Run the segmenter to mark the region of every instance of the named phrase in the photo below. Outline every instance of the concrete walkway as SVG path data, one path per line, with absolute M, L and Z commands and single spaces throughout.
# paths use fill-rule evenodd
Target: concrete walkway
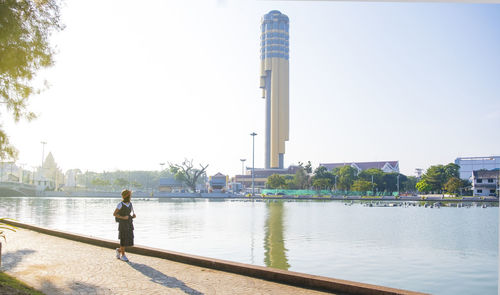
M 2 261 L 1 270 L 17 278 L 31 286 L 47 294 L 186 294 L 327 294 L 322 292 L 300 288 L 236 274 L 185 264 L 163 259 L 135 254 L 127 254 L 131 262 L 127 263 L 116 260 L 114 250 L 52 236 L 24 229 L 18 229 L 17 232 L 6 232 L 7 242 L 2 242 Z

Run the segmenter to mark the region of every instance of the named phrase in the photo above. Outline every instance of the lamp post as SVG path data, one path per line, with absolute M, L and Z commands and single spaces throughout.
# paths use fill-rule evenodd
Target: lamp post
M 397 177 L 397 188 L 398 198 L 399 196 L 399 190 L 400 192 L 399 186 L 399 182 L 400 174 L 398 174 Z
M 374 184 L 373 175 L 371 175 L 371 179 L 372 189 L 372 195 L 374 192 Z
M 159 165 L 160 165 L 160 169 L 158 182 L 158 193 L 160 193 L 160 183 L 161 173 L 163 170 L 163 168 L 165 164 L 164 162 L 160 162 Z
M 258 135 L 254 132 L 253 131 L 250 135 L 252 136 L 252 197 L 254 197 L 254 180 L 255 176 L 254 158 L 254 150 L 255 136 Z
M 41 141 L 42 147 L 42 164 L 41 166 L 43 170 L 44 158 L 44 147 L 46 143 L 47 145 L 47 142 L 43 141 Z
M 242 175 L 244 175 L 244 161 L 245 163 L 246 159 L 240 159 L 240 160 L 242 163 Z
M 24 165 L 25 167 L 26 163 L 19 163 L 20 168 L 18 172 L 19 182 L 19 183 L 23 183 L 24 171 Z

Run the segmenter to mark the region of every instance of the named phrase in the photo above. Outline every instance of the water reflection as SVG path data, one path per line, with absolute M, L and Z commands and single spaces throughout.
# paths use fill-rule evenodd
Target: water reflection
M 265 237 L 264 241 L 265 255 L 265 266 L 270 267 L 277 268 L 286 270 L 290 267 L 286 253 L 287 249 L 285 248 L 284 231 L 284 203 L 280 201 L 275 202 L 269 202 L 266 204 L 267 210 L 267 218 L 265 224 Z
M 439 207 L 425 206 L 419 203 L 401 203 L 353 202 L 346 206 L 342 201 L 230 200 L 184 199 L 134 199 L 134 206 L 138 216 L 136 220 L 136 244 L 191 254 L 338 278 L 444 295 L 459 294 L 496 294 L 498 282 L 498 203 L 485 204 L 475 203 L 444 203 Z M 117 227 L 112 214 L 120 198 L 0 198 L 0 217 L 8 217 L 27 223 L 106 239 L 117 240 Z M 159 274 L 156 282 L 171 282 Z

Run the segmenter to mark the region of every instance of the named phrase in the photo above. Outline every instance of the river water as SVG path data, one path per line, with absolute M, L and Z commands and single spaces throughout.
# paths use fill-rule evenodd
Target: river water
M 480 206 L 427 208 L 415 206 L 405 207 L 370 207 L 361 202 L 352 204 L 340 201 L 279 200 L 273 201 L 186 199 L 134 199 L 133 203 L 138 218 L 134 219 L 136 244 L 210 257 L 336 278 L 436 294 L 496 294 L 498 281 L 498 204 L 484 208 Z M 112 215 L 119 198 L 34 198 L 0 198 L 0 217 L 7 217 L 35 225 L 109 239 L 117 240 L 117 226 Z

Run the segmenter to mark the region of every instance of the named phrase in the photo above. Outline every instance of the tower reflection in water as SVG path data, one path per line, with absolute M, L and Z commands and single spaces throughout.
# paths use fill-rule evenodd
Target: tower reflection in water
M 266 203 L 267 209 L 267 218 L 265 224 L 265 237 L 264 241 L 265 255 L 265 266 L 270 267 L 287 270 L 290 266 L 286 254 L 287 249 L 285 248 L 284 231 L 284 202 L 278 201 L 270 201 Z

